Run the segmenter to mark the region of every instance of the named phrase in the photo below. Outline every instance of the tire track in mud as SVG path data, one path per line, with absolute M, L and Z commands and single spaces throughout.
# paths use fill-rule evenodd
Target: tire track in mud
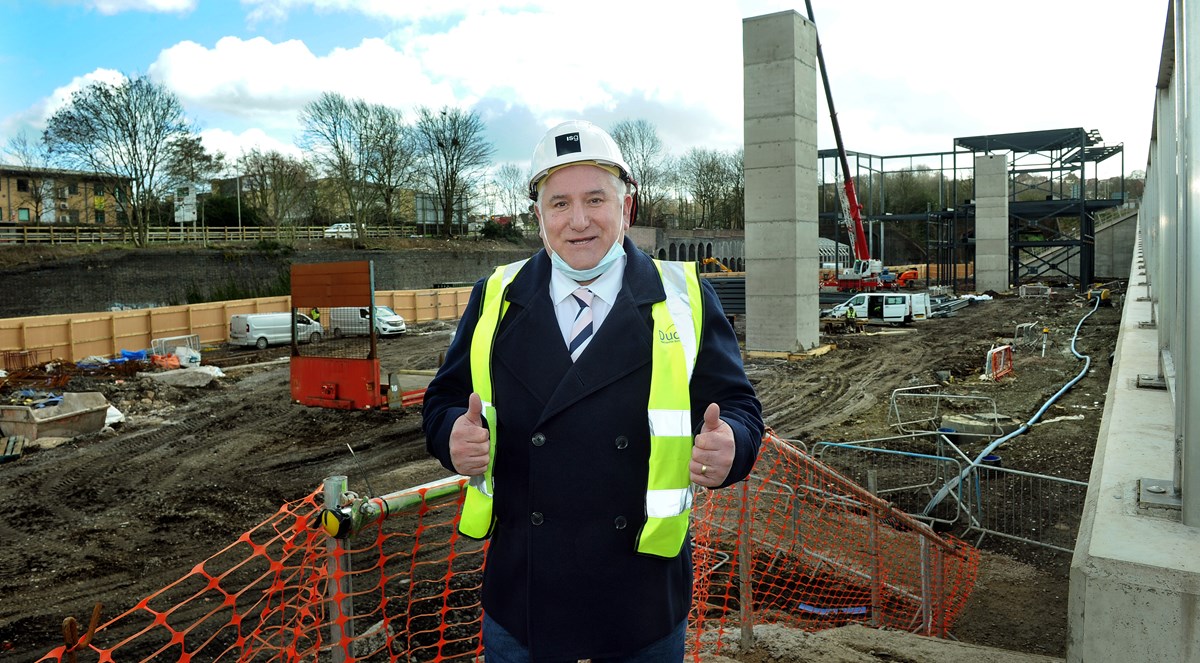
M 836 428 L 890 400 L 892 391 L 899 387 L 930 383 L 939 360 L 928 348 L 927 330 L 912 328 L 881 334 L 864 334 L 853 338 L 837 337 L 834 349 L 825 354 L 786 364 L 747 362 L 747 369 L 762 403 L 765 421 L 781 438 L 802 440 L 837 437 Z

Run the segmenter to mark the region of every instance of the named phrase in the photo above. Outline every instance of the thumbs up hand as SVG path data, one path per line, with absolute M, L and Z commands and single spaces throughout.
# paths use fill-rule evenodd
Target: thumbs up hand
M 478 393 L 472 393 L 469 398 L 468 410 L 456 420 L 452 427 L 449 444 L 451 461 L 456 471 L 465 476 L 483 475 L 488 465 L 490 454 L 489 432 L 482 419 L 482 402 Z
M 721 485 L 729 474 L 734 459 L 735 443 L 732 428 L 720 418 L 720 406 L 711 402 L 704 414 L 704 419 L 700 432 L 696 435 L 689 467 L 691 481 L 701 486 L 714 487 Z

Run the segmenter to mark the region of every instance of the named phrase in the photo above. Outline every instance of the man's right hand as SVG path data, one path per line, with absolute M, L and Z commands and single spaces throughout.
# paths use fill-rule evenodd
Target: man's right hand
M 452 464 L 459 474 L 467 476 L 475 476 L 484 474 L 489 461 L 490 445 L 488 429 L 483 425 L 481 397 L 476 393 L 472 393 L 469 398 L 468 410 L 455 421 L 452 428 L 449 447 Z

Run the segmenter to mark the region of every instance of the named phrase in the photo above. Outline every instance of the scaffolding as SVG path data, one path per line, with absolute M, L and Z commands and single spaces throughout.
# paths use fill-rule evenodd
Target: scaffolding
M 975 212 L 974 160 L 977 154 L 1009 152 L 1009 282 L 1016 284 L 1041 281 L 1062 281 L 1086 290 L 1093 280 L 1096 215 L 1126 203 L 1123 145 L 1105 145 L 1098 131 L 1073 128 L 955 138 L 953 150 L 882 156 L 848 150 L 847 157 L 859 196 L 871 256 L 889 265 L 916 262 L 909 259 L 898 240 L 887 241 L 888 226 L 908 221 L 908 248 L 924 255 L 928 286 L 943 286 L 954 292 L 974 290 Z M 842 242 L 845 230 L 840 221 L 845 212 L 837 194 L 837 150 L 818 150 L 818 213 L 822 236 Z M 1103 180 L 1099 175 L 1100 163 L 1120 156 L 1120 176 Z

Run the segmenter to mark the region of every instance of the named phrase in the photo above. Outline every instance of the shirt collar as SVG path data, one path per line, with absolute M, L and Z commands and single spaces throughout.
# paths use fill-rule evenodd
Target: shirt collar
M 624 272 L 628 257 L 622 256 L 602 275 L 586 287 L 596 296 L 610 305 L 614 303 L 617 295 L 622 288 Z M 550 294 L 552 301 L 556 306 L 582 286 L 578 283 L 552 267 L 550 282 Z

